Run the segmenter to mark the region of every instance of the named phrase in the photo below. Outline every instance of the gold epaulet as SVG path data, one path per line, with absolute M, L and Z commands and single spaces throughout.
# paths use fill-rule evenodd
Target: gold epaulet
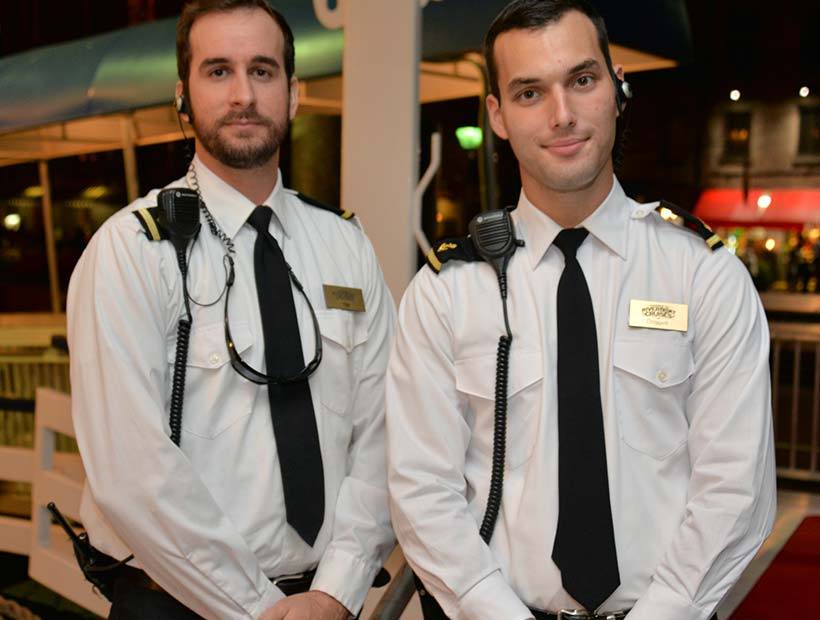
M 705 223 L 691 213 L 672 203 L 662 200 L 655 210 L 663 215 L 663 210 L 665 209 L 672 213 L 682 226 L 700 236 L 711 250 L 715 251 L 724 245 L 719 236 Z
M 446 238 L 436 241 L 425 257 L 428 265 L 437 275 L 440 272 L 444 264 L 450 261 L 474 262 L 483 260 L 477 253 L 471 238 L 467 235 L 466 237 Z
M 161 210 L 159 206 L 145 208 L 139 208 L 133 212 L 135 216 L 140 223 L 147 238 L 153 241 L 158 241 L 169 238 L 168 234 L 164 227 L 160 224 L 159 217 Z
M 351 220 L 355 215 L 355 213 L 348 211 L 329 205 L 320 202 L 299 192 L 296 192 L 296 196 L 304 202 L 322 210 L 331 212 L 345 220 Z

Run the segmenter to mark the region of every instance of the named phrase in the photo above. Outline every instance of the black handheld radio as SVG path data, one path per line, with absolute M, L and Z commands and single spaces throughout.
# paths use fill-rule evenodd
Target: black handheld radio
M 113 601 L 114 584 L 118 575 L 118 570 L 135 556 L 131 555 L 119 561 L 100 551 L 91 544 L 87 534 L 84 532 L 77 534 L 53 502 L 50 502 L 46 507 L 71 541 L 76 559 L 85 578 L 109 601 Z
M 470 236 L 477 253 L 494 268 L 497 275 L 502 302 L 505 328 L 506 333 L 499 338 L 495 382 L 495 401 L 492 470 L 486 510 L 480 529 L 480 535 L 488 545 L 492 535 L 502 500 L 506 445 L 507 392 L 509 373 L 509 360 L 511 344 L 513 338 L 509 324 L 507 306 L 507 287 L 506 270 L 510 260 L 516 249 L 524 243 L 515 238 L 513 223 L 509 210 L 505 208 L 480 214 L 473 218 L 469 225 Z
M 159 224 L 164 228 L 175 248 L 178 265 L 181 273 L 186 317 L 180 319 L 178 326 L 177 341 L 170 402 L 169 423 L 172 441 L 179 446 L 181 441 L 181 426 L 187 358 L 192 321 L 187 284 L 187 248 L 192 239 L 196 237 L 200 230 L 200 198 L 196 191 L 186 188 L 168 188 L 159 193 L 157 200 L 159 208 Z

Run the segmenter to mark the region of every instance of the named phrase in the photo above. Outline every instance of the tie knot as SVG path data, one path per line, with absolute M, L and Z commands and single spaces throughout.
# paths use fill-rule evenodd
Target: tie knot
M 570 258 L 574 258 L 578 249 L 588 234 L 588 230 L 584 228 L 574 228 L 570 229 L 564 229 L 558 233 L 553 243 L 563 254 L 566 260 Z
M 267 233 L 272 215 L 272 209 L 267 206 L 263 205 L 256 207 L 248 218 L 248 222 L 258 233 L 263 234 Z

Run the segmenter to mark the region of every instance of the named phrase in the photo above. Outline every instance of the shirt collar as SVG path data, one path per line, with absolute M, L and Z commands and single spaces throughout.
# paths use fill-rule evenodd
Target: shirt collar
M 627 238 L 629 214 L 628 199 L 617 179 L 613 177 L 613 185 L 606 199 L 578 226 L 585 228 L 604 245 L 623 259 L 626 259 Z M 532 269 L 536 267 L 552 244 L 562 227 L 531 203 L 522 189 L 515 215 L 520 234 L 525 242 Z
M 257 205 L 219 177 L 206 166 L 196 155 L 193 161 L 196 173 L 196 181 L 205 204 L 219 226 L 230 238 L 234 238 Z M 261 204 L 271 207 L 274 215 L 271 222 L 276 222 L 287 236 L 285 199 L 282 181 L 281 171 L 277 170 L 277 178 L 276 183 L 271 193 Z M 188 179 L 190 184 L 190 174 Z

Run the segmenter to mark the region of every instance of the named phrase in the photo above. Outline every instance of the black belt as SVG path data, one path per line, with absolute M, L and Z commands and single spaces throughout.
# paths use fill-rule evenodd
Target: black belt
M 273 578 L 270 579 L 272 583 L 278 587 L 287 596 L 305 592 L 309 590 L 316 571 L 311 570 L 303 573 Z M 123 566 L 120 570 L 119 579 L 139 587 L 145 588 L 159 592 L 166 592 L 163 588 L 152 579 L 142 570 L 129 566 Z
M 628 610 L 613 612 L 608 612 L 594 613 L 583 611 L 562 611 L 557 614 L 531 609 L 530 610 L 536 620 L 616 620 L 627 619 Z M 718 620 L 716 613 L 710 620 Z
M 300 574 L 281 576 L 282 577 L 271 578 L 271 582 L 276 586 L 287 596 L 306 592 L 310 589 L 316 570 L 314 569 Z
M 624 620 L 630 610 L 596 613 L 584 611 L 562 611 L 557 614 L 530 609 L 536 620 Z
M 314 569 L 302 573 L 271 578 L 269 580 L 287 596 L 306 592 L 310 589 L 316 570 Z M 118 578 L 135 585 L 160 592 L 165 592 L 163 588 L 152 579 L 143 571 L 132 566 L 124 565 L 119 570 Z M 373 587 L 382 587 L 390 581 L 390 575 L 383 567 L 377 574 L 373 583 Z

